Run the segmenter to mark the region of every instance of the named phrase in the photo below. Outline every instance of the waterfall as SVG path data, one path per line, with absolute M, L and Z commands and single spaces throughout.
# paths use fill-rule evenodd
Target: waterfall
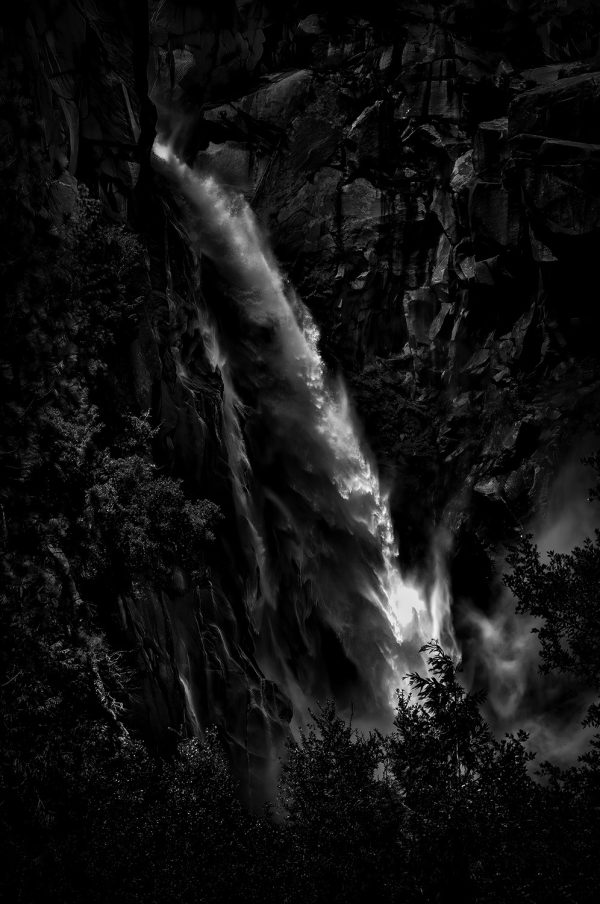
M 223 428 L 240 535 L 247 559 L 246 609 L 256 636 L 257 657 L 265 674 L 287 691 L 300 715 L 315 697 L 333 695 L 341 706 L 352 706 L 359 719 L 389 717 L 391 703 L 408 670 L 422 665 L 419 649 L 433 635 L 451 634 L 450 603 L 440 557 L 436 556 L 436 574 L 427 593 L 401 574 L 388 499 L 368 449 L 364 443 L 343 382 L 330 377 L 319 352 L 319 331 L 310 313 L 283 277 L 247 203 L 239 196 L 226 193 L 210 175 L 198 174 L 181 162 L 167 144 L 154 145 L 160 168 L 173 181 L 176 194 L 183 196 L 188 232 L 199 256 L 210 262 L 204 308 L 205 336 L 208 355 L 223 380 Z

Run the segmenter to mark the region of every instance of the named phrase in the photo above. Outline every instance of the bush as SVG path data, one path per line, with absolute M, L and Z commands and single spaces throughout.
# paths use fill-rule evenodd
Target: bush
M 193 502 L 186 498 L 181 487 L 181 482 L 170 477 L 160 476 L 152 463 L 137 455 L 114 459 L 104 454 L 94 474 L 95 480 L 87 495 L 86 515 L 97 527 L 105 555 L 105 568 L 107 563 L 117 564 L 120 570 L 131 575 L 151 574 L 160 580 L 168 580 L 175 565 L 183 566 L 196 581 L 203 573 L 199 565 L 205 545 L 214 539 L 213 529 L 220 517 L 219 509 L 214 503 L 204 500 Z M 101 571 L 97 557 L 87 570 Z
M 288 894 L 283 901 L 330 902 L 395 901 L 404 885 L 400 812 L 395 792 L 382 772 L 384 765 L 384 749 L 382 737 L 376 731 L 365 735 L 357 731 L 337 714 L 332 703 L 312 713 L 312 722 L 290 746 L 281 781 L 280 803 L 284 810 L 289 854 L 286 863 L 286 883 Z

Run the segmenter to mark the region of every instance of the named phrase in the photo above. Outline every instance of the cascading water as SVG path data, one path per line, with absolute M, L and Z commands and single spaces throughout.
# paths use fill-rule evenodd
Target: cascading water
M 241 197 L 227 195 L 212 177 L 200 175 L 182 163 L 168 145 L 156 144 L 155 153 L 187 203 L 188 232 L 199 254 L 210 262 L 211 300 L 205 313 L 206 344 L 213 363 L 221 372 L 224 390 L 224 434 L 241 536 L 252 577 L 247 584 L 246 607 L 256 634 L 257 656 L 264 673 L 288 692 L 300 718 L 313 698 L 333 694 L 342 707 L 352 705 L 357 716 L 373 723 L 388 719 L 393 695 L 407 670 L 421 665 L 419 649 L 433 634 L 451 636 L 449 597 L 438 560 L 436 580 L 427 595 L 401 576 L 387 497 L 358 430 L 343 383 L 330 379 L 318 350 L 319 333 L 310 313 L 286 284 L 259 231 L 252 211 Z

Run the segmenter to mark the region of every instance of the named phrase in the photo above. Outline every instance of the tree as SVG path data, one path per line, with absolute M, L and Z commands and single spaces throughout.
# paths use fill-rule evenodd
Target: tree
M 146 883 L 141 813 L 135 801 L 144 800 L 144 780 L 165 791 L 153 805 L 157 823 L 166 831 L 171 807 L 176 809 L 177 838 L 187 838 L 182 797 L 189 794 L 190 806 L 206 792 L 205 813 L 218 806 L 217 788 L 206 780 L 208 763 L 228 802 L 235 795 L 225 783 L 223 770 L 205 748 L 180 750 L 178 761 L 154 761 L 132 738 L 131 702 L 136 690 L 129 641 L 116 629 L 117 597 L 137 582 L 163 587 L 179 568 L 191 582 L 206 574 L 206 551 L 220 513 L 211 501 L 187 497 L 180 479 L 154 466 L 153 433 L 147 417 L 136 413 L 127 370 L 128 349 L 151 282 L 143 248 L 133 234 L 109 221 L 80 185 L 73 213 L 52 229 L 46 212 L 29 207 L 34 194 L 43 206 L 51 176 L 48 172 L 33 185 L 33 174 L 14 192 L 25 218 L 13 224 L 28 239 L 3 268 L 5 294 L 0 312 L 0 394 L 3 430 L 0 441 L 0 837 L 7 865 L 0 874 L 0 892 L 13 901 L 91 900 L 104 881 L 106 895 L 95 900 L 118 900 L 122 890 L 109 880 L 110 861 L 102 867 L 94 852 L 128 844 L 118 825 L 129 825 L 132 844 L 137 844 L 137 883 Z M 165 849 L 173 863 L 160 866 L 166 877 L 179 857 L 174 836 Z M 99 814 L 106 816 L 104 840 L 100 838 Z M 76 851 L 88 844 L 89 864 Z M 229 846 L 224 828 L 216 845 Z
M 422 648 L 428 655 L 428 675 L 409 675 L 411 693 L 400 692 L 394 730 L 386 742 L 386 753 L 404 811 L 404 829 L 407 834 L 408 868 L 426 901 L 520 901 L 536 879 L 532 866 L 536 861 L 535 831 L 543 793 L 528 775 L 527 766 L 532 757 L 525 747 L 525 733 L 496 740 L 481 714 L 482 694 L 467 693 L 460 683 L 454 663 L 435 641 Z
M 596 530 L 594 539 L 588 538 L 568 554 L 550 552 L 545 562 L 531 535 L 524 536 L 519 546 L 513 548 L 506 559 L 513 570 L 503 580 L 515 596 L 517 611 L 530 614 L 540 620 L 539 626 L 533 629 L 537 633 L 540 643 L 541 671 L 546 672 L 557 671 L 570 674 L 595 691 L 600 693 L 600 619 L 599 615 L 600 583 L 600 532 Z M 600 727 L 600 709 L 597 703 L 590 708 L 589 723 Z
M 545 673 L 558 672 L 596 694 L 600 695 L 600 532 L 596 531 L 593 538 L 587 538 L 569 553 L 550 552 L 544 558 L 531 535 L 522 536 L 519 544 L 510 550 L 507 560 L 512 570 L 503 580 L 515 597 L 517 611 L 532 615 L 539 621 L 534 630 L 540 640 L 540 670 Z M 598 697 L 589 707 L 584 724 L 597 729 L 589 750 L 581 756 L 576 766 L 563 770 L 548 763 L 543 764 L 541 771 L 552 808 L 545 829 L 546 835 L 553 835 L 552 841 L 548 841 L 559 876 L 556 888 L 562 888 L 564 900 L 585 901 L 594 899 L 594 892 L 600 885 L 600 866 L 597 855 L 600 838 L 600 701 Z M 600 478 L 600 452 L 585 460 Z M 600 499 L 600 479 L 590 493 L 590 500 Z
M 211 904 L 221 901 L 260 904 L 271 900 L 276 884 L 261 881 L 277 851 L 276 828 L 259 815 L 248 813 L 240 802 L 239 792 L 216 732 L 208 731 L 203 739 L 194 739 L 180 743 L 175 757 L 162 760 L 152 758 L 141 743 L 132 743 L 111 761 L 107 760 L 85 774 L 75 822 L 79 831 L 70 835 L 68 849 L 56 852 L 66 868 L 67 888 L 74 902 L 84 899 L 99 904 L 109 900 L 124 904 L 159 904 L 166 901 Z
M 282 900 L 290 902 L 363 902 L 368 900 L 380 902 L 407 901 L 401 849 L 400 820 L 395 793 L 385 774 L 383 740 L 378 732 L 361 733 L 337 714 L 333 704 L 329 703 L 311 713 L 312 721 L 290 745 L 281 781 L 280 802 L 283 809 L 288 855 L 286 862 L 286 895 Z

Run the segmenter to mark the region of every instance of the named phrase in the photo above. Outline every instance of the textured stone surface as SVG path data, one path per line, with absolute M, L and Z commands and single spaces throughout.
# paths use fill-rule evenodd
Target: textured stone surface
M 435 465 L 437 451 L 429 447 L 423 455 L 438 474 L 439 490 L 453 512 L 452 494 L 465 486 L 486 485 L 485 468 L 503 468 L 507 474 L 498 484 L 499 499 L 507 486 L 522 517 L 534 508 L 541 483 L 520 477 L 531 467 L 526 457 L 540 455 L 539 471 L 548 466 L 550 453 L 531 447 L 519 463 L 478 453 L 489 420 L 513 423 L 513 404 L 526 412 L 537 404 L 523 397 L 521 380 L 535 371 L 543 395 L 547 375 L 563 354 L 565 335 L 574 329 L 564 292 L 570 278 L 582 283 L 581 252 L 562 240 L 584 243 L 598 231 L 597 139 L 595 133 L 598 76 L 593 59 L 573 60 L 567 35 L 574 23 L 556 13 L 551 39 L 542 5 L 531 13 L 536 32 L 522 33 L 508 10 L 503 13 L 503 37 L 495 40 L 473 4 L 447 4 L 442 12 L 426 5 L 398 4 L 398 22 L 392 43 L 363 25 L 346 22 L 344 36 L 330 37 L 326 53 L 327 22 L 310 15 L 297 29 L 309 43 L 315 76 L 300 106 L 295 89 L 278 95 L 280 120 L 287 124 L 284 142 L 271 142 L 270 161 L 254 198 L 259 214 L 276 241 L 277 251 L 324 327 L 324 341 L 351 376 L 371 437 L 385 464 L 406 486 L 396 494 L 405 504 L 412 484 L 410 457 L 420 445 L 401 418 L 379 418 L 397 396 L 409 399 L 430 423 L 446 466 Z M 455 421 L 454 393 L 468 391 L 470 416 Z M 549 428 L 557 455 L 570 429 L 554 421 Z M 595 317 L 588 309 L 577 329 L 596 330 Z M 250 95 L 234 102 L 247 111 L 260 109 Z M 272 122 L 267 109 L 254 131 Z M 296 84 L 287 71 L 279 86 Z M 589 28 L 599 27 L 592 13 Z M 325 58 L 330 69 L 318 70 Z

